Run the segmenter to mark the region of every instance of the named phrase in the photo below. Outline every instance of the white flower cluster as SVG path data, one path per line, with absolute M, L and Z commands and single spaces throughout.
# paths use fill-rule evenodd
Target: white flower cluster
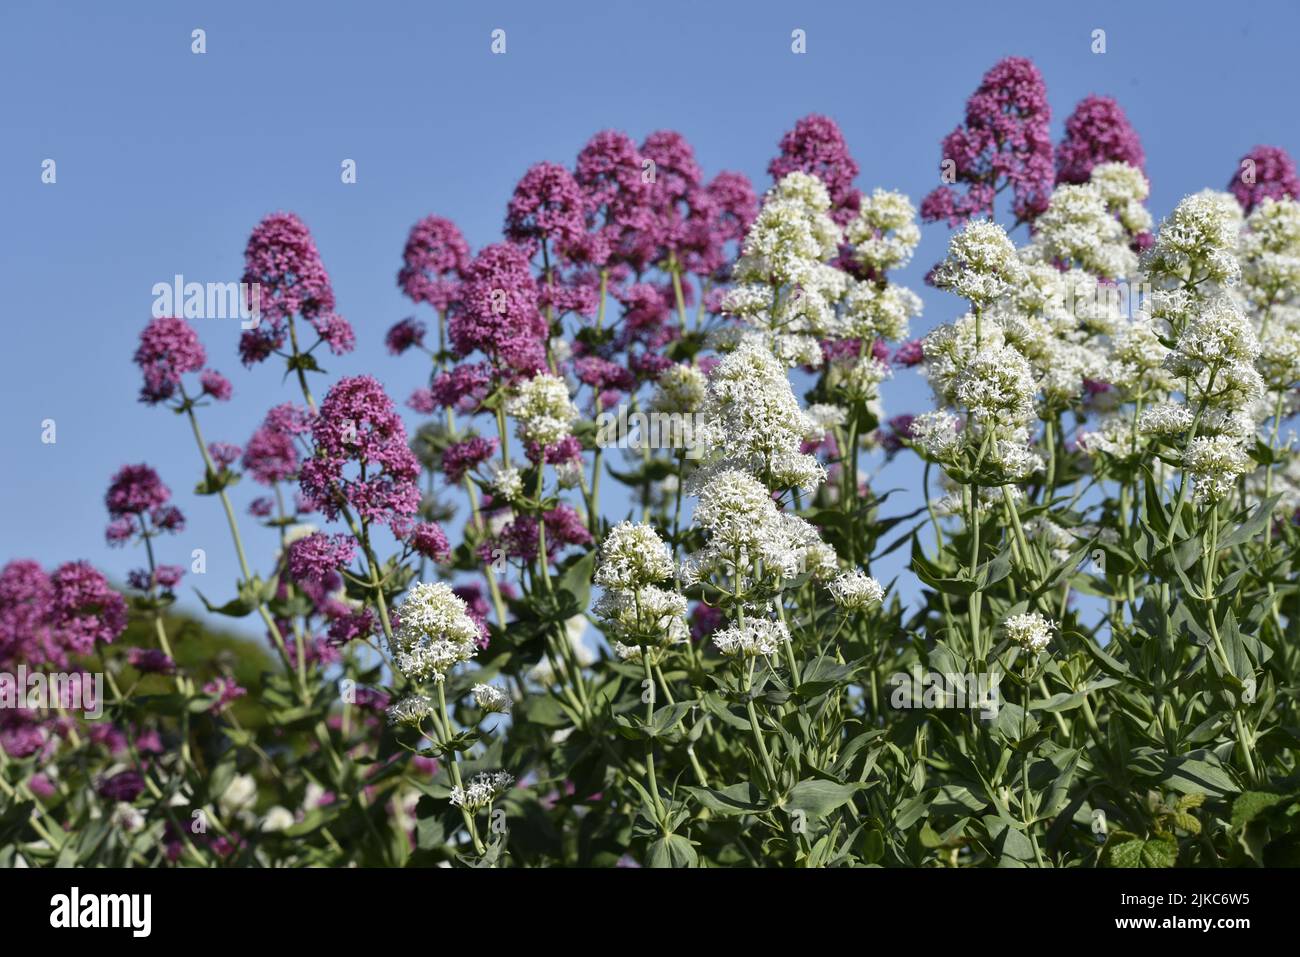
M 680 593 L 656 585 L 672 576 L 674 568 L 670 551 L 651 526 L 623 521 L 611 529 L 602 546 L 594 581 L 605 589 L 592 610 L 603 622 L 616 654 L 624 660 L 639 660 L 642 646 L 654 646 L 657 658 L 667 647 L 689 640 L 685 619 L 688 603 Z
M 838 572 L 838 560 L 833 548 L 822 540 L 815 527 L 803 519 L 778 509 L 767 489 L 750 474 L 732 469 L 713 475 L 700 493 L 693 521 L 707 532 L 707 545 L 682 562 L 680 578 L 688 586 L 715 574 L 730 586 L 738 574 L 744 587 L 760 579 L 771 582 L 789 581 L 806 573 L 816 579 L 826 579 Z
M 741 467 L 763 478 L 773 488 L 797 488 L 811 490 L 825 480 L 825 470 L 815 457 L 799 452 L 803 440 L 822 437 L 822 429 L 800 408 L 782 364 L 767 350 L 758 336 L 743 338 L 734 351 L 725 356 L 710 376 L 707 396 L 704 406 L 704 441 L 712 453 L 713 468 Z
M 1008 639 L 1027 651 L 1037 653 L 1045 649 L 1051 641 L 1052 633 L 1056 628 L 1056 624 L 1038 613 L 1030 613 L 1011 616 L 1005 620 L 1004 626 Z
M 516 420 L 518 437 L 525 442 L 532 442 L 544 447 L 555 444 L 569 435 L 572 424 L 578 416 L 578 411 L 571 401 L 568 386 L 563 378 L 547 374 L 540 374 L 517 385 L 515 393 L 505 403 L 505 412 Z
M 427 717 L 432 714 L 435 707 L 433 701 L 426 696 L 416 694 L 407 696 L 401 699 L 386 710 L 386 714 L 389 724 L 394 725 L 417 727 Z
M 514 783 L 514 777 L 505 771 L 480 772 L 464 786 L 452 787 L 449 800 L 453 806 L 460 807 L 472 812 L 488 806 Z
M 1116 217 L 1129 235 L 1134 236 L 1151 231 L 1153 220 L 1144 204 L 1149 194 L 1149 182 L 1141 170 L 1122 162 L 1107 162 L 1094 166 L 1089 181 L 1101 194 L 1109 211 Z
M 649 404 L 653 411 L 684 414 L 694 413 L 702 407 L 707 393 L 707 377 L 697 368 L 688 364 L 676 364 L 664 370 L 656 381 L 656 389 Z
M 864 610 L 872 605 L 882 603 L 884 596 L 884 587 L 874 578 L 867 575 L 859 568 L 842 574 L 829 584 L 828 589 L 836 605 L 848 611 L 859 611 Z
M 429 680 L 442 681 L 449 670 L 459 663 L 476 656 L 480 630 L 475 621 L 469 616 L 465 602 L 454 594 L 450 586 L 442 582 L 416 584 L 396 610 L 400 623 L 393 634 L 390 645 L 394 666 L 412 681 L 419 682 Z
M 508 714 L 512 707 L 512 700 L 506 691 L 496 686 L 483 683 L 478 683 L 473 686 L 471 690 L 476 706 L 484 712 L 493 713 Z
M 1183 199 L 1168 218 L 1161 225 L 1154 244 L 1147 252 L 1142 264 L 1144 272 L 1150 277 L 1167 285 L 1180 285 L 1187 282 L 1230 284 L 1238 278 L 1240 270 L 1235 251 L 1242 218 L 1240 207 L 1230 194 L 1206 190 Z
M 907 196 L 898 192 L 876 189 L 870 197 L 862 196 L 859 212 L 846 228 L 846 237 L 854 248 L 853 255 L 856 260 L 878 275 L 888 270 L 907 266 L 920 239 L 920 230 L 916 223 L 916 211 Z
M 1138 257 L 1129 249 L 1129 238 L 1121 222 L 1112 212 L 1101 189 L 1096 185 L 1089 183 L 1077 185 L 1067 184 L 1058 186 L 1052 195 L 1048 207 L 1035 221 L 1035 233 L 1024 255 L 1032 261 L 1075 265 L 1097 276 L 1114 279 L 1133 275 L 1136 271 Z
M 1239 255 L 1242 266 L 1241 296 L 1259 335 L 1261 350 L 1256 364 L 1269 392 L 1287 392 L 1300 378 L 1300 204 L 1293 200 L 1265 198 L 1249 216 L 1240 240 Z
M 971 220 L 950 239 L 947 257 L 936 268 L 933 275 L 934 284 L 970 301 L 975 309 L 980 309 L 1003 297 L 1024 278 L 1024 268 L 1010 239 L 1002 226 L 989 220 Z
M 790 641 L 790 635 L 785 623 L 763 618 L 748 618 L 742 623 L 732 625 L 714 632 L 711 639 L 720 652 L 729 657 L 747 657 L 770 656 L 775 655 L 782 645 Z

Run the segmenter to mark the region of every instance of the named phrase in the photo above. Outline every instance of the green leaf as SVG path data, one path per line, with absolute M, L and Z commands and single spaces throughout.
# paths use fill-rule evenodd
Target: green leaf
M 702 805 L 713 813 L 725 816 L 731 816 L 761 812 L 767 807 L 759 791 L 752 783 L 743 782 L 721 789 L 689 786 L 682 788 Z
M 691 841 L 682 835 L 676 834 L 669 834 L 653 842 L 650 846 L 647 863 L 651 868 L 687 868 L 697 866 L 698 856 Z
M 797 783 L 788 794 L 785 801 L 786 810 L 801 811 L 810 819 L 817 820 L 851 800 L 853 794 L 867 785 L 860 782 L 845 784 L 818 779 L 807 779 Z
M 1259 504 L 1249 518 L 1230 534 L 1220 540 L 1218 544 L 1222 550 L 1246 543 L 1263 531 L 1271 516 L 1274 507 L 1281 497 L 1280 493 L 1270 497 Z

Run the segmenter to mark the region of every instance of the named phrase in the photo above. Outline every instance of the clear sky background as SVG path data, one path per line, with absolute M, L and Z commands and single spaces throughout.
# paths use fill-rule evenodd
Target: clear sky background
M 457 221 L 474 248 L 498 239 L 507 198 L 526 167 L 543 159 L 569 164 L 592 133 L 612 126 L 639 139 L 657 128 L 677 128 L 693 145 L 707 177 L 725 168 L 746 172 L 761 192 L 779 136 L 809 111 L 835 118 L 862 169 L 857 186 L 900 189 L 918 200 L 938 182 L 939 141 L 955 124 L 983 72 L 1004 55 L 1031 56 L 1045 75 L 1056 138 L 1077 100 L 1092 92 L 1116 96 L 1143 139 L 1157 219 L 1190 191 L 1226 185 L 1242 153 L 1261 142 L 1300 152 L 1296 102 L 1300 5 L 1289 3 L 863 3 L 660 0 L 656 3 L 250 2 L 5 2 L 0 7 L 0 273 L 5 291 L 0 366 L 0 562 L 27 556 L 48 565 L 85 557 L 117 577 L 141 563 L 139 553 L 105 546 L 103 493 L 110 475 L 123 463 L 146 461 L 158 468 L 190 520 L 185 534 L 162 540 L 160 560 L 186 564 L 191 548 L 206 548 L 209 574 L 186 582 L 220 601 L 231 596 L 237 568 L 218 502 L 190 494 L 202 470 L 184 420 L 136 401 L 140 377 L 130 358 L 151 309 L 151 286 L 181 272 L 191 282 L 237 281 L 248 231 L 267 212 L 292 209 L 312 228 L 340 306 L 358 333 L 357 352 L 325 363 L 331 377 L 370 371 L 401 402 L 425 377 L 420 357 L 390 358 L 381 343 L 387 326 L 413 311 L 394 283 L 407 230 L 420 217 L 434 212 Z M 272 363 L 245 371 L 236 358 L 237 322 L 198 321 L 212 364 L 233 379 L 236 401 L 204 411 L 207 438 L 244 443 L 269 406 L 298 396 Z M 927 226 L 913 266 L 899 276 L 927 300 L 918 334 L 958 313 L 957 300 L 922 285 L 924 271 L 941 257 L 949 230 Z M 923 410 L 931 403 L 918 375 L 906 371 L 885 388 L 888 414 Z M 875 480 L 876 487 L 919 486 L 919 469 L 900 461 Z M 243 522 L 265 569 L 270 541 L 252 533 L 252 519 Z M 491 55 L 490 32 L 506 30 L 507 54 Z M 232 491 L 241 511 L 256 493 L 251 481 Z M 190 53 L 194 28 L 207 31 L 207 54 Z M 57 184 L 41 184 L 41 162 L 57 161 Z M 344 158 L 357 162 L 357 184 L 339 181 Z M 794 28 L 806 30 L 807 54 L 790 52 Z M 44 419 L 57 422 L 57 444 L 40 442 Z M 1091 52 L 1093 29 L 1106 30 L 1106 53 Z

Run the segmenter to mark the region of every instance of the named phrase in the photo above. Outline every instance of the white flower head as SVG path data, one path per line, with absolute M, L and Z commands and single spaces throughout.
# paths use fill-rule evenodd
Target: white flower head
M 1014 643 L 1026 650 L 1036 653 L 1045 649 L 1051 641 L 1052 633 L 1057 627 L 1055 623 L 1038 613 L 1029 613 L 1012 616 L 1005 620 L 1004 625 L 1008 638 Z
M 493 685 L 481 683 L 474 685 L 471 690 L 476 706 L 484 712 L 506 714 L 511 711 L 512 701 L 508 694 L 502 689 Z
M 882 602 L 884 597 L 884 587 L 874 578 L 867 575 L 860 569 L 855 569 L 841 575 L 829 584 L 828 588 L 835 603 L 841 608 L 851 611 L 859 611 Z
M 457 664 L 475 656 L 481 632 L 477 623 L 469 616 L 465 602 L 445 582 L 416 584 L 396 610 L 400 622 L 391 639 L 390 648 L 395 667 L 413 681 L 443 680 L 447 672 Z
M 451 805 L 474 811 L 488 806 L 514 783 L 514 777 L 505 771 L 492 771 L 478 773 L 463 786 L 452 787 L 450 798 Z

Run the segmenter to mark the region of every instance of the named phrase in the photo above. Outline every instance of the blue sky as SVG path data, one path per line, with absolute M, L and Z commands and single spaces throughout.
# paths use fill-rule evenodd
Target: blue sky
M 1239 3 L 1202 9 L 1184 3 L 1004 4 L 860 4 L 739 2 L 577 3 L 43 3 L 8 0 L 0 11 L 0 116 L 5 148 L 0 151 L 0 263 L 6 296 L 0 363 L 0 561 L 27 556 L 48 564 L 84 557 L 120 577 L 140 558 L 105 546 L 103 492 L 112 471 L 126 462 L 148 461 L 161 471 L 191 521 L 185 534 L 163 542 L 161 560 L 179 562 L 196 546 L 208 550 L 207 579 L 188 579 L 213 597 L 226 598 L 237 569 L 218 504 L 189 494 L 201 468 L 183 420 L 135 401 L 140 380 L 129 359 L 152 306 L 151 287 L 179 273 L 198 282 L 236 280 L 248 231 L 266 212 L 295 210 L 313 229 L 342 311 L 358 331 L 358 351 L 326 364 L 331 376 L 372 372 L 401 400 L 421 381 L 424 368 L 415 356 L 391 359 L 381 345 L 386 327 L 412 311 L 394 283 L 406 231 L 431 211 L 457 221 L 474 248 L 498 239 L 506 201 L 523 170 L 542 159 L 569 163 L 592 132 L 613 126 L 638 139 L 656 128 L 676 128 L 689 139 L 707 176 L 725 168 L 746 172 L 761 191 L 778 138 L 799 116 L 818 111 L 836 119 L 862 169 L 857 186 L 902 189 L 918 201 L 937 180 L 938 146 L 986 69 L 1006 54 L 1032 57 L 1046 76 L 1055 137 L 1077 100 L 1092 92 L 1118 97 L 1145 144 L 1157 218 L 1188 192 L 1225 185 L 1242 153 L 1258 142 L 1298 151 L 1294 44 L 1300 17 L 1294 4 Z M 236 401 L 205 413 L 207 438 L 244 442 L 268 406 L 296 395 L 270 366 L 244 371 L 236 357 L 237 322 L 199 322 L 211 363 L 234 380 Z M 926 313 L 915 332 L 952 318 L 959 303 L 920 283 L 925 269 L 942 255 L 947 228 L 931 225 L 904 280 L 926 297 Z M 930 400 L 916 375 L 902 374 L 885 392 L 890 414 L 926 408 Z M 917 485 L 918 471 L 894 465 L 877 486 Z M 342 160 L 357 161 L 357 184 L 340 183 Z M 505 29 L 507 53 L 491 55 L 490 32 Z M 807 54 L 790 53 L 790 33 L 806 30 Z M 190 53 L 193 29 L 206 30 L 207 54 Z M 41 183 L 42 160 L 57 162 L 57 184 Z M 41 444 L 44 419 L 57 422 L 57 443 Z M 1106 30 L 1106 53 L 1091 52 L 1093 29 Z M 233 493 L 241 510 L 254 494 L 251 481 Z

